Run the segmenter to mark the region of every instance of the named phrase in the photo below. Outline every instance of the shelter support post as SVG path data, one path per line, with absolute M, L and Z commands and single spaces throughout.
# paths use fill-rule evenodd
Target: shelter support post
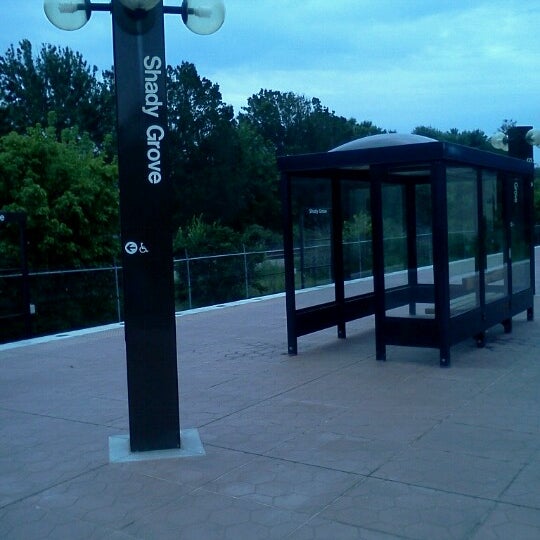
M 283 222 L 284 252 L 285 288 L 286 296 L 287 330 L 288 350 L 288 354 L 293 355 L 297 354 L 296 308 L 295 293 L 295 280 L 294 249 L 292 211 L 291 180 L 284 172 L 281 176 L 281 184 L 280 182 L 282 201 Z
M 345 300 L 344 281 L 343 246 L 343 218 L 342 205 L 341 182 L 338 178 L 332 178 L 332 261 L 333 275 L 335 287 L 335 301 L 337 306 L 338 314 L 337 333 L 339 338 L 346 339 L 346 326 L 344 318 L 344 304 Z
M 450 367 L 450 337 L 449 333 L 450 317 L 448 242 L 447 197 L 446 188 L 446 170 L 444 164 L 440 162 L 434 162 L 432 166 L 431 183 L 432 208 L 437 210 L 432 212 L 432 241 L 434 276 L 435 315 L 437 328 L 440 360 L 441 367 Z
M 372 230 L 373 274 L 375 301 L 374 311 L 375 319 L 376 351 L 376 359 L 382 361 L 386 360 L 386 346 L 384 334 L 385 304 L 384 250 L 383 233 L 382 204 L 382 182 L 386 175 L 386 168 L 378 166 L 372 166 L 370 170 L 371 180 L 370 198 L 371 202 Z

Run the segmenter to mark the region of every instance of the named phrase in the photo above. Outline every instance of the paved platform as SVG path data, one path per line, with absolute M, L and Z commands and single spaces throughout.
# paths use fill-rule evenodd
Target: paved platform
M 284 299 L 280 297 L 178 317 L 181 429 L 197 430 L 206 454 L 194 457 L 116 463 L 109 460 L 109 438 L 128 433 L 123 331 L 120 327 L 13 348 L 0 348 L 0 539 L 74 539 L 288 540 L 411 539 L 537 540 L 540 536 L 540 321 L 527 322 L 524 314 L 515 318 L 512 334 L 504 334 L 501 326 L 488 333 L 485 349 L 477 349 L 472 339 L 452 348 L 452 368 L 440 369 L 437 350 L 389 347 L 387 362 L 376 362 L 373 318 L 348 324 L 348 340 L 338 340 L 333 329 L 299 339 L 299 356 L 287 357 Z

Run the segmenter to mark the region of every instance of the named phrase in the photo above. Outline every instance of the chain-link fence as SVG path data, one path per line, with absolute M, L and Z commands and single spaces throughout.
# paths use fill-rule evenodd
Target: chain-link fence
M 174 260 L 174 270 L 176 302 L 177 310 L 190 309 L 272 294 L 284 291 L 284 259 L 283 250 L 255 251 L 244 251 L 244 252 L 210 256 L 190 257 L 187 253 L 184 258 Z
M 30 294 L 30 308 L 22 304 L 22 273 L 0 269 L 0 342 L 7 342 L 31 336 L 44 335 L 123 321 L 123 305 L 122 268 L 114 262 L 110 267 L 42 272 L 29 272 L 28 283 Z M 284 291 L 284 273 L 283 250 L 249 251 L 244 249 L 242 252 L 211 256 L 191 257 L 187 255 L 174 261 L 175 301 L 177 311 L 218 304 L 276 293 Z
M 101 268 L 47 272 L 30 272 L 28 278 L 28 286 L 30 294 L 30 306 L 21 305 L 22 299 L 19 293 L 22 289 L 22 274 L 5 272 L 0 272 L 0 316 L 2 324 L 0 331 L 0 342 L 10 341 L 34 335 L 42 335 L 89 327 L 122 320 L 121 305 L 121 268 L 115 265 L 110 267 Z

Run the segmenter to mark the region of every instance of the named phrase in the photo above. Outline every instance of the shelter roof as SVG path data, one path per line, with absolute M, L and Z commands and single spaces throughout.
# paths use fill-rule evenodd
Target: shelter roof
M 451 165 L 481 167 L 517 174 L 532 174 L 534 165 L 523 160 L 496 153 L 447 142 L 443 142 L 417 135 L 393 133 L 378 135 L 357 139 L 326 152 L 278 157 L 278 166 L 281 172 L 313 177 L 337 174 L 344 171 L 364 171 L 364 175 L 373 165 L 428 167 L 433 163 L 441 161 Z

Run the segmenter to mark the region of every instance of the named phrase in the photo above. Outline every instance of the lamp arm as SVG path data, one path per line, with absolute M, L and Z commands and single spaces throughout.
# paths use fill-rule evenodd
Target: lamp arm
M 182 6 L 163 6 L 163 12 L 166 14 L 176 14 L 183 15 L 186 10 L 186 9 L 183 4 Z
M 103 3 L 105 2 L 93 2 L 90 0 L 85 0 L 82 2 L 77 3 L 73 2 L 66 2 L 60 5 L 61 6 L 60 11 L 71 12 L 82 10 L 86 10 L 89 17 L 90 12 L 96 11 L 105 12 L 111 12 L 112 10 L 111 2 Z M 173 6 L 164 6 L 163 11 L 165 13 L 180 14 L 182 15 L 186 9 L 184 6 L 177 7 Z
M 92 11 L 111 11 L 111 3 L 99 3 L 91 2 L 91 0 L 84 0 L 77 2 L 65 2 L 58 4 L 58 8 L 60 13 L 74 13 L 77 11 L 81 11 L 85 10 L 89 19 Z
M 166 14 L 174 14 L 181 15 L 183 20 L 184 24 L 187 24 L 188 15 L 195 15 L 201 17 L 211 17 L 212 9 L 196 8 L 188 8 L 188 0 L 183 0 L 181 6 L 163 6 L 163 12 Z
M 111 4 L 111 2 L 105 3 L 100 3 L 92 2 L 88 0 L 85 1 L 89 5 L 89 9 L 92 11 L 109 11 L 109 13 L 112 9 Z

